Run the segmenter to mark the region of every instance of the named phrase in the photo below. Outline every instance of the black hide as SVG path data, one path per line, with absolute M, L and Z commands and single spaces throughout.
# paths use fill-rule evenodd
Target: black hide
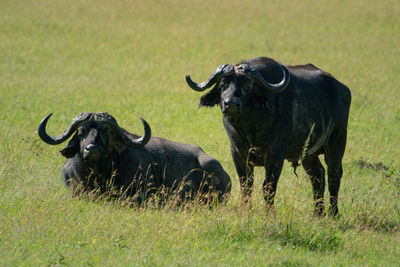
M 62 178 L 67 187 L 77 182 L 82 185 L 85 190 L 99 189 L 103 193 L 111 188 L 121 196 L 133 197 L 139 203 L 158 192 L 160 188 L 164 188 L 164 193 L 176 194 L 179 203 L 185 200 L 194 199 L 198 196 L 208 196 L 217 195 L 219 201 L 225 200 L 231 191 L 231 179 L 216 159 L 207 154 L 198 146 L 173 142 L 162 138 L 153 137 L 140 147 L 131 147 L 126 145 L 127 140 L 140 140 L 139 136 L 132 134 L 117 126 L 115 119 L 106 113 L 82 113 L 88 118 L 75 125 L 75 134 L 61 153 L 68 158 L 62 169 Z M 39 128 L 44 133 L 46 125 L 42 122 Z M 95 118 L 112 118 L 111 123 L 104 119 L 100 121 Z M 47 139 L 47 143 L 51 142 L 51 137 Z M 150 132 L 150 128 L 148 128 L 148 139 Z M 78 114 L 79 118 L 84 117 Z M 41 137 L 45 142 L 46 138 Z
M 235 66 L 235 71 L 226 73 L 213 80 L 214 88 L 200 98 L 200 106 L 212 106 L 218 104 L 223 114 L 223 122 L 230 140 L 232 157 L 239 177 L 243 199 L 247 202 L 251 195 L 253 184 L 253 170 L 255 166 L 263 166 L 265 170 L 265 179 L 263 185 L 263 193 L 268 206 L 272 206 L 284 159 L 288 160 L 296 167 L 299 160 L 312 181 L 315 210 L 320 215 L 324 214 L 324 208 L 323 199 L 325 186 L 324 169 L 317 155 L 323 154 L 328 168 L 328 187 L 330 194 L 330 213 L 334 215 L 338 214 L 337 200 L 342 172 L 342 158 L 345 150 L 348 118 L 351 99 L 351 94 L 348 88 L 328 73 L 321 70 L 311 64 L 286 67 L 290 74 L 290 79 L 285 89 L 278 93 L 264 88 L 251 77 L 240 71 L 240 66 L 245 66 L 257 71 L 268 83 L 277 84 L 283 79 L 283 67 L 275 61 L 269 58 L 262 57 L 246 60 Z M 187 75 L 188 85 L 197 91 L 203 91 L 199 84 L 194 83 Z

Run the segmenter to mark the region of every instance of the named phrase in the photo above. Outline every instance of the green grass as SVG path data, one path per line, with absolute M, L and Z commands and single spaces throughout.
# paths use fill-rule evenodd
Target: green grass
M 400 141 L 399 137 L 400 123 L 400 3 L 396 1 L 250 1 L 143 1 L 47 1 L 0 1 L 0 266 L 74 265 L 119 266 L 133 265 L 158 266 L 218 265 L 223 266 L 264 265 L 301 266 L 318 265 L 331 266 L 344 265 L 395 266 L 400 264 Z M 340 192 L 341 218 L 314 218 L 310 183 L 301 169 L 297 179 L 291 167 L 286 164 L 279 182 L 274 216 L 265 212 L 261 191 L 264 170 L 257 169 L 252 209 L 246 211 L 240 206 L 238 182 L 229 151 L 229 141 L 223 128 L 219 109 L 197 109 L 199 94 L 189 89 L 184 80 L 185 74 L 191 74 L 194 80 L 204 80 L 217 65 L 257 56 L 269 56 L 285 64 L 302 64 L 310 62 L 331 73 L 351 89 L 353 98 L 349 124 L 348 145 L 344 160 L 344 175 Z M 75 115 L 84 111 L 107 111 L 117 119 L 120 125 L 135 133 L 143 133 L 138 116 L 143 116 L 151 125 L 153 134 L 177 141 L 197 144 L 220 161 L 233 179 L 233 193 L 228 205 L 210 210 L 197 209 L 180 212 L 168 209 L 132 209 L 120 204 L 75 198 L 64 188 L 59 173 L 64 160 L 58 152 L 63 146 L 50 147 L 38 139 L 36 129 L 41 119 L 50 112 L 54 113 L 48 127 L 51 134 L 59 134 L 65 129 Z

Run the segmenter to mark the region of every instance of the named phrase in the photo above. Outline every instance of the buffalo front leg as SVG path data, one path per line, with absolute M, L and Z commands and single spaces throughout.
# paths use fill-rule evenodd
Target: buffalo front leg
M 251 164 L 250 166 L 247 161 L 242 159 L 237 153 L 233 152 L 232 151 L 232 155 L 235 167 L 239 177 L 240 187 L 242 199 L 242 203 L 245 205 L 250 205 L 251 203 L 251 195 L 253 190 L 254 176 L 254 168 Z
M 316 215 L 321 216 L 325 216 L 324 206 L 324 202 L 325 180 L 325 170 L 320 161 L 318 156 L 306 156 L 302 161 L 302 165 L 310 179 L 312 184 L 313 196 L 315 204 L 315 209 L 314 211 Z
M 263 190 L 264 198 L 266 202 L 267 208 L 268 209 L 272 208 L 274 201 L 275 193 L 276 195 L 277 184 L 282 170 L 284 159 L 283 155 L 270 155 L 265 165 L 265 179 L 263 185 Z

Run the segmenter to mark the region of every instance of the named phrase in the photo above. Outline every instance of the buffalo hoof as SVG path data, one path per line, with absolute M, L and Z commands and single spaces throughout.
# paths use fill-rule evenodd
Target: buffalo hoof
M 315 206 L 314 211 L 314 215 L 318 217 L 324 217 L 326 216 L 324 204 L 322 203 L 317 203 Z
M 335 218 L 339 218 L 340 216 L 339 212 L 337 207 L 330 207 L 328 211 L 329 218 L 330 217 Z

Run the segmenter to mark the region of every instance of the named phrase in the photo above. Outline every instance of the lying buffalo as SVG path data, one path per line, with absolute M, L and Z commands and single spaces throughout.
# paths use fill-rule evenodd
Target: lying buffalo
M 144 135 L 140 137 L 120 128 L 115 119 L 107 113 L 90 113 L 86 112 L 78 115 L 73 119 L 72 123 L 64 133 L 55 137 L 49 136 L 46 132 L 46 126 L 51 114 L 45 117 L 41 122 L 38 128 L 38 134 L 45 143 L 52 145 L 60 144 L 73 135 L 66 148 L 60 151 L 62 155 L 68 159 L 62 169 L 62 178 L 67 187 L 73 182 L 78 182 L 87 190 L 99 189 L 103 193 L 110 185 L 125 196 L 129 196 L 141 202 L 156 193 L 161 187 L 177 194 L 179 203 L 184 200 L 193 199 L 200 196 L 217 195 L 219 201 L 224 200 L 231 190 L 231 180 L 218 161 L 202 151 L 200 147 L 194 145 L 177 143 L 157 137 L 151 137 L 151 129 L 145 120 L 141 118 L 144 128 Z
M 239 177 L 243 198 L 248 200 L 252 191 L 253 183 L 253 167 L 262 165 L 265 169 L 265 180 L 263 184 L 263 193 L 268 206 L 273 205 L 277 184 L 285 158 L 292 163 L 295 168 L 300 160 L 311 180 L 315 205 L 315 211 L 321 215 L 325 214 L 323 200 L 325 187 L 324 168 L 319 159 L 318 154 L 324 154 L 328 170 L 328 186 L 330 194 L 330 214 L 334 215 L 338 214 L 337 200 L 342 174 L 342 159 L 345 150 L 349 110 L 351 101 L 351 94 L 348 88 L 328 73 L 321 70 L 311 64 L 294 66 L 284 66 L 269 58 L 261 57 L 242 61 L 239 65 L 224 64 L 216 68 L 206 82 L 196 83 L 191 80 L 190 76 L 186 76 L 186 80 L 189 86 L 196 91 L 203 91 L 215 85 L 211 90 L 200 98 L 200 106 L 210 106 L 219 105 L 223 114 L 223 122 L 231 143 L 231 151 L 233 159 Z

